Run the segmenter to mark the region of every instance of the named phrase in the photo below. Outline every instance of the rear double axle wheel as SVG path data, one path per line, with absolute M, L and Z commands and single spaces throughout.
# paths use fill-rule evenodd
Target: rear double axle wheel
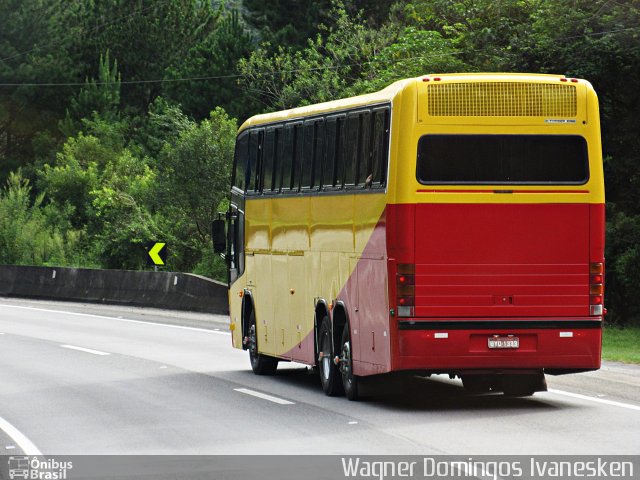
M 334 352 L 334 343 L 332 339 L 332 325 L 327 315 L 322 320 L 319 333 L 318 350 L 318 362 L 321 384 L 325 393 L 330 396 L 336 396 L 344 393 L 350 401 L 358 399 L 358 378 L 353 373 L 353 364 L 349 325 L 345 325 L 342 332 L 340 344 L 335 346 Z

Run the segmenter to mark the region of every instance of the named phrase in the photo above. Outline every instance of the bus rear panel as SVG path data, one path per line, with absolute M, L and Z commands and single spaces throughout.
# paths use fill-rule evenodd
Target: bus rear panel
M 412 154 L 413 165 L 397 165 L 396 203 L 387 206 L 390 304 L 396 306 L 391 321 L 396 329 L 392 370 L 421 370 L 463 374 L 520 371 L 559 373 L 592 370 L 600 367 L 603 310 L 604 238 L 604 200 L 597 99 L 588 82 L 567 80 L 563 77 L 472 77 L 451 75 L 424 79 L 417 87 L 417 117 L 413 134 L 398 140 L 403 161 Z

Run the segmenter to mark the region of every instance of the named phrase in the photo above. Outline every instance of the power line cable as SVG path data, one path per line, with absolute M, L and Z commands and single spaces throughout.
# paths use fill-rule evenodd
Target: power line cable
M 128 85 L 156 83 L 166 83 L 192 81 L 207 80 L 217 80 L 239 78 L 245 78 L 249 76 L 242 74 L 225 74 L 227 75 L 202 76 L 166 79 L 158 79 L 138 80 L 111 82 L 92 81 L 91 84 L 98 85 L 111 85 L 115 84 Z M 350 67 L 362 66 L 382 61 L 382 59 L 373 59 L 363 62 L 357 62 L 344 64 L 323 66 L 263 72 L 261 74 L 275 76 L 303 72 L 307 72 L 329 70 L 335 70 Z M 0 83 L 0 86 L 43 86 L 47 87 L 68 86 L 86 86 L 87 82 L 65 82 L 60 83 Z M 395 63 L 414 60 L 438 57 L 461 55 L 466 52 L 460 51 L 403 58 L 400 58 L 393 61 Z M 472 50 L 472 52 L 477 51 L 481 50 Z
M 171 0 L 163 0 L 154 2 L 149 6 L 133 12 L 97 26 L 91 28 L 85 31 L 82 27 L 80 32 L 86 34 L 94 33 L 106 27 L 120 22 L 145 12 L 153 8 L 166 3 Z M 28 54 L 40 48 L 43 45 L 37 45 L 29 50 L 14 54 L 8 57 L 0 58 L 0 62 L 5 62 Z M 50 47 L 59 45 L 62 41 L 53 41 L 43 46 Z
M 224 74 L 226 75 L 199 76 L 168 79 L 155 79 L 135 80 L 112 82 L 105 82 L 93 81 L 92 84 L 97 85 L 111 85 L 115 84 L 128 85 L 162 83 L 171 83 L 195 81 L 201 81 L 218 80 L 240 78 L 247 78 L 248 76 L 244 74 Z M 273 76 L 304 72 L 320 71 L 367 65 L 378 62 L 383 60 L 375 58 L 369 61 L 325 66 L 262 72 L 263 75 L 269 75 Z M 0 87 L 15 87 L 19 86 L 32 87 L 63 87 L 86 86 L 88 82 L 84 82 L 18 83 L 0 83 Z M 462 51 L 402 58 L 397 59 L 393 61 L 395 63 L 407 61 L 440 57 L 461 55 L 467 53 L 483 52 L 485 49 L 475 49 L 473 50 L 464 52 Z M 602 35 L 640 29 L 640 26 L 631 27 L 601 32 L 592 32 L 563 38 L 558 40 L 567 40 L 571 39 Z

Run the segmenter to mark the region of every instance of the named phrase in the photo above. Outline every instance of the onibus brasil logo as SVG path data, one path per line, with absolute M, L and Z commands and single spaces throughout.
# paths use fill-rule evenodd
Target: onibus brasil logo
M 27 456 L 10 456 L 8 460 L 10 480 L 19 479 L 46 480 L 67 480 L 67 471 L 72 469 L 73 465 L 71 461 L 65 462 L 58 461 L 54 459 L 42 459 L 35 456 L 31 457 Z

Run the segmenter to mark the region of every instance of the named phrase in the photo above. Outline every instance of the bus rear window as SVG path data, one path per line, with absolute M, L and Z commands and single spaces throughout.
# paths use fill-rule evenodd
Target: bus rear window
M 581 136 L 558 135 L 426 135 L 421 137 L 418 144 L 417 165 L 417 180 L 424 184 L 585 184 L 589 177 L 587 147 L 586 140 Z

